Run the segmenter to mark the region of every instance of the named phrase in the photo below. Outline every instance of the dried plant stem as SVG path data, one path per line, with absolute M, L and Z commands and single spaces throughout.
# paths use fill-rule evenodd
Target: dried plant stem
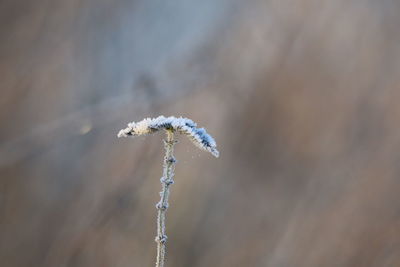
M 162 267 L 164 266 L 166 250 L 166 245 L 167 237 L 165 231 L 165 225 L 166 211 L 168 207 L 169 187 L 173 184 L 174 168 L 176 160 L 173 155 L 173 148 L 175 143 L 173 130 L 167 129 L 166 131 L 168 139 L 164 140 L 165 152 L 164 163 L 163 176 L 160 180 L 162 185 L 162 190 L 160 193 L 161 200 L 155 205 L 158 210 L 157 223 L 157 235 L 155 239 L 157 243 L 157 252 L 156 267 Z
M 168 137 L 164 140 L 165 152 L 163 171 L 163 176 L 160 180 L 162 185 L 162 189 L 160 193 L 161 200 L 155 205 L 158 211 L 157 222 L 157 235 L 155 239 L 157 243 L 157 252 L 156 267 L 164 267 L 166 251 L 166 245 L 167 237 L 165 231 L 165 225 L 166 211 L 168 207 L 169 188 L 173 183 L 174 170 L 176 161 L 173 155 L 173 149 L 176 142 L 174 139 L 174 134 L 177 133 L 185 135 L 198 147 L 211 153 L 213 156 L 218 157 L 219 153 L 216 147 L 217 146 L 215 140 L 208 134 L 204 128 L 197 128 L 197 124 L 190 119 L 181 117 L 177 118 L 173 116 L 168 117 L 160 116 L 156 118 L 147 118 L 141 121 L 129 123 L 127 128 L 120 130 L 117 137 L 133 137 L 151 134 L 165 129 Z

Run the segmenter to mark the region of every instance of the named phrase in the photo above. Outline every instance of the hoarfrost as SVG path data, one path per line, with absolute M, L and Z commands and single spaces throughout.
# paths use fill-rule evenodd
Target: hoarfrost
M 160 116 L 156 118 L 148 118 L 141 120 L 143 121 L 129 123 L 127 128 L 120 130 L 117 137 L 139 136 L 154 133 L 158 131 L 163 129 L 167 130 L 171 130 L 185 135 L 198 147 L 209 152 L 216 157 L 220 155 L 216 147 L 216 143 L 214 139 L 208 134 L 204 128 L 197 128 L 197 124 L 190 119 L 181 117 L 177 118 L 173 116 L 168 117 Z

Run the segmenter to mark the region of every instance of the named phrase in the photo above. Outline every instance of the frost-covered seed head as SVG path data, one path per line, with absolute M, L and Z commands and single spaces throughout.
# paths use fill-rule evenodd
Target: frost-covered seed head
M 191 141 L 198 147 L 209 152 L 216 157 L 220 155 L 216 147 L 216 143 L 214 139 L 208 134 L 204 128 L 196 128 L 197 124 L 190 119 L 181 117 L 177 118 L 173 116 L 169 117 L 160 116 L 156 118 L 147 118 L 141 121 L 129 123 L 127 128 L 123 129 L 118 133 L 118 137 L 136 136 L 145 135 L 149 134 L 154 133 L 162 129 L 167 130 L 171 130 L 188 136 Z

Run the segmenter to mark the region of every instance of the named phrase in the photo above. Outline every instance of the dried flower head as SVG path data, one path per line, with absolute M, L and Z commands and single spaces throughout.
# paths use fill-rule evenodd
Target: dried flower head
M 209 152 L 216 157 L 220 155 L 216 147 L 216 143 L 214 139 L 208 134 L 204 128 L 196 128 L 197 124 L 190 119 L 181 117 L 177 118 L 173 116 L 168 117 L 160 116 L 156 118 L 147 118 L 141 121 L 129 123 L 127 128 L 120 130 L 117 137 L 137 136 L 150 134 L 154 133 L 162 129 L 174 131 L 184 135 L 188 136 L 191 141 L 198 147 Z

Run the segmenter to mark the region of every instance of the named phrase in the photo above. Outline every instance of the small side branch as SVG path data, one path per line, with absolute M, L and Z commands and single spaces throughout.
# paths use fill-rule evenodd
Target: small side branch
M 158 211 L 157 222 L 157 235 L 155 239 L 157 243 L 157 252 L 156 267 L 164 267 L 166 248 L 166 244 L 167 238 L 165 229 L 165 225 L 166 211 L 168 207 L 169 187 L 174 183 L 173 179 L 174 173 L 174 168 L 176 161 L 173 155 L 173 149 L 176 142 L 174 139 L 174 134 L 173 130 L 166 130 L 167 136 L 166 140 L 164 140 L 165 152 L 164 163 L 163 176 L 160 180 L 162 185 L 162 190 L 160 193 L 161 200 L 155 205 Z

